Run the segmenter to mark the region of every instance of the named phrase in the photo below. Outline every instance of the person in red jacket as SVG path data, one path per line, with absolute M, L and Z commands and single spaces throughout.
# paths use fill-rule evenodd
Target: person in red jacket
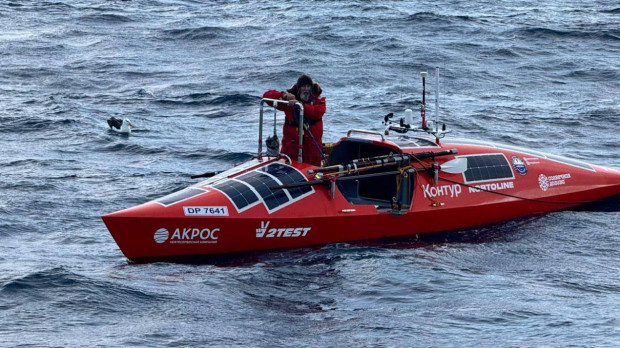
M 299 111 L 294 107 L 295 103 L 302 103 L 304 108 L 304 122 L 307 126 L 304 131 L 303 140 L 303 162 L 317 166 L 321 165 L 322 154 L 323 116 L 326 111 L 326 104 L 325 97 L 321 97 L 322 90 L 318 84 L 314 82 L 310 76 L 306 74 L 302 74 L 294 85 L 290 88 L 284 91 L 270 90 L 263 94 L 263 98 L 288 100 L 288 104 L 278 104 L 277 109 L 285 112 L 285 120 L 283 130 L 283 135 L 281 152 L 287 155 L 293 160 L 297 160 L 298 156 L 299 124 Z

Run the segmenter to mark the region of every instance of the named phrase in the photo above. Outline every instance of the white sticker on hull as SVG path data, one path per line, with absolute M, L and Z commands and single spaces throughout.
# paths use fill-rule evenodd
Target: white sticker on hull
M 184 206 L 183 208 L 185 216 L 229 216 L 228 209 L 226 206 L 192 206 L 186 207 Z
M 156 243 L 161 244 L 168 242 L 171 244 L 213 244 L 217 243 L 219 231 L 221 230 L 218 228 L 211 229 L 207 228 L 176 228 L 171 236 L 168 230 L 164 228 L 159 228 L 154 235 L 154 239 Z
M 539 186 L 542 191 L 547 191 L 549 188 L 566 184 L 566 180 L 571 178 L 571 176 L 568 172 L 567 174 L 563 174 L 551 176 L 547 176 L 541 173 L 538 178 Z
M 301 227 L 291 228 L 293 227 L 285 228 L 269 228 L 270 221 L 265 222 L 261 220 L 261 227 L 256 230 L 256 238 L 282 238 L 280 237 L 288 238 L 305 237 L 312 227 Z
M 469 187 L 468 189 L 470 193 L 475 193 L 485 191 L 497 191 L 514 188 L 514 182 L 510 181 L 511 182 L 505 182 L 495 183 L 476 185 L 473 187 Z
M 517 156 L 511 156 L 511 159 L 513 166 L 517 172 L 521 175 L 526 175 L 527 173 L 527 166 L 522 159 Z
M 154 239 L 156 243 L 161 244 L 167 241 L 169 237 L 169 232 L 168 230 L 164 228 L 161 228 L 157 230 L 154 235 Z
M 448 196 L 452 198 L 459 196 L 462 191 L 461 185 L 455 184 L 451 185 L 435 186 L 428 184 L 422 185 L 424 197 L 426 198 L 430 197 L 434 198 L 437 197 Z

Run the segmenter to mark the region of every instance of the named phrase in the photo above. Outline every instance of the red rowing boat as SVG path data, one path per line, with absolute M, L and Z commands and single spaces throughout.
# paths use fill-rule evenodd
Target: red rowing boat
M 102 216 L 111 234 L 125 256 L 135 262 L 183 259 L 255 251 L 424 234 L 463 229 L 576 207 L 608 198 L 617 199 L 620 195 L 620 171 L 564 157 L 512 146 L 472 140 L 440 140 L 447 131 L 436 128 L 429 121 L 417 129 L 407 122 L 393 123 L 386 117 L 386 133 L 400 133 L 397 137 L 387 138 L 384 133 L 352 130 L 337 142 L 324 147 L 327 163 L 322 167 L 312 166 L 276 153 L 262 154 L 262 128 L 263 100 L 261 106 L 258 158 L 221 173 L 210 173 L 205 180 L 174 193 L 141 205 Z M 430 136 L 406 136 L 412 130 L 426 131 Z

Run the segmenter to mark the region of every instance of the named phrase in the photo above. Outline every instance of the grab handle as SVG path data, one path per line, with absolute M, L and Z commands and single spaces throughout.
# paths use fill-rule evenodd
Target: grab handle
M 347 132 L 347 137 L 350 137 L 351 134 L 355 132 L 356 133 L 360 133 L 364 134 L 375 135 L 380 136 L 382 141 L 385 141 L 385 139 L 384 135 L 378 132 L 374 131 L 364 130 L 352 129 Z
M 259 124 L 258 154 L 259 159 L 261 158 L 262 150 L 262 140 L 263 118 L 263 107 L 266 102 L 272 102 L 275 109 L 277 104 L 288 104 L 288 101 L 276 99 L 262 98 L 260 103 Z M 298 155 L 298 162 L 302 163 L 303 155 L 302 157 L 303 134 L 303 127 L 299 127 Z M 294 105 L 299 108 L 300 112 L 299 124 L 304 124 L 304 108 L 302 103 L 298 102 Z M 274 135 L 276 130 L 276 111 L 278 110 L 274 110 Z

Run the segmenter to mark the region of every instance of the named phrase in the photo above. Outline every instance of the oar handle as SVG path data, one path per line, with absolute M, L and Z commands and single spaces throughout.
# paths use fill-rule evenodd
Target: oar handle
M 444 156 L 448 155 L 457 154 L 459 150 L 455 149 L 448 149 L 450 150 L 434 151 L 417 153 L 413 154 L 408 155 L 414 158 L 421 159 L 436 157 Z

